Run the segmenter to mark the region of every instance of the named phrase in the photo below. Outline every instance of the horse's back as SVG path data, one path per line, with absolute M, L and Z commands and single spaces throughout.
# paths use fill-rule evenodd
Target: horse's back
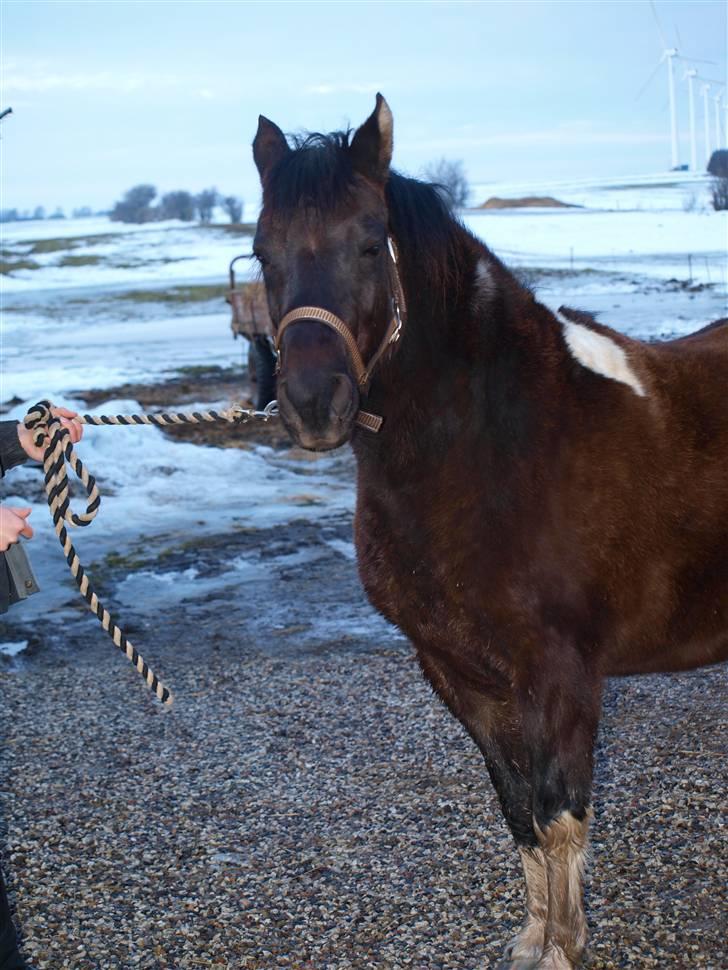
M 653 392 L 669 403 L 669 408 L 677 416 L 683 411 L 695 414 L 696 409 L 712 414 L 728 438 L 728 395 L 725 390 L 728 379 L 728 318 L 722 318 L 707 325 L 699 330 L 672 340 L 641 345 L 640 355 L 646 369 L 653 379 Z
M 707 348 L 722 349 L 728 352 L 728 317 L 716 320 L 698 330 L 666 342 L 665 346 L 674 346 L 699 345 Z

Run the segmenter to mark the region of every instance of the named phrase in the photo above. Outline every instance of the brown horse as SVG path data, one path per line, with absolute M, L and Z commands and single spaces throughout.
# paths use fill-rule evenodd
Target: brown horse
M 624 337 L 577 311 L 551 312 L 454 218 L 436 188 L 391 172 L 392 114 L 379 95 L 374 112 L 354 134 L 311 135 L 290 146 L 278 126 L 261 117 L 253 148 L 263 187 L 263 206 L 253 247 L 263 271 L 280 357 L 278 396 L 281 416 L 294 439 L 308 449 L 329 449 L 351 440 L 359 468 L 355 532 L 360 574 L 371 603 L 410 637 L 429 683 L 478 744 L 522 858 L 528 916 L 506 953 L 507 968 L 572 968 L 580 962 L 587 940 L 582 878 L 588 835 L 594 742 L 604 676 L 689 669 L 728 657 L 728 319 L 679 340 L 650 345 Z

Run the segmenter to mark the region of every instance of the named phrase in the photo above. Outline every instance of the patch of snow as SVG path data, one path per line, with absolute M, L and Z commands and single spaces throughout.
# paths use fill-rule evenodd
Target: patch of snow
M 354 544 L 348 541 L 335 538 L 330 538 L 326 540 L 328 546 L 336 551 L 348 560 L 353 561 L 356 559 L 356 550 Z
M 602 212 L 572 209 L 550 210 L 513 209 L 467 212 L 462 215 L 464 224 L 509 266 L 549 268 L 568 270 L 600 270 L 613 273 L 629 273 L 644 279 L 677 279 L 728 286 L 728 212 L 645 211 L 641 212 Z
M 79 224 L 79 237 L 73 232 L 54 234 L 46 239 L 69 239 L 69 247 L 49 252 L 34 252 L 32 244 L 40 239 L 31 232 L 21 229 L 26 223 L 6 224 L 3 228 L 3 245 L 11 258 L 32 260 L 39 268 L 16 270 L 2 277 L 2 292 L 12 294 L 49 288 L 64 289 L 125 284 L 145 285 L 156 284 L 162 279 L 169 285 L 186 283 L 192 279 L 218 280 L 222 286 L 226 285 L 228 265 L 234 257 L 251 252 L 251 234 L 232 233 L 218 226 L 203 227 L 175 222 L 152 223 L 118 229 L 121 224 L 106 222 L 106 232 L 85 233 Z M 236 275 L 242 280 L 253 277 L 258 267 L 251 261 L 236 263 Z
M 470 195 L 475 205 L 482 205 L 489 197 L 518 198 L 533 196 L 550 196 L 562 202 L 592 209 L 625 211 L 654 209 L 683 211 L 690 208 L 703 210 L 709 207 L 709 195 L 712 179 L 705 173 L 664 172 L 647 175 L 543 181 L 536 180 L 504 181 L 474 184 Z
M 28 640 L 22 640 L 20 641 L 10 641 L 0 642 L 0 654 L 10 657 L 16 656 L 25 650 L 28 645 Z

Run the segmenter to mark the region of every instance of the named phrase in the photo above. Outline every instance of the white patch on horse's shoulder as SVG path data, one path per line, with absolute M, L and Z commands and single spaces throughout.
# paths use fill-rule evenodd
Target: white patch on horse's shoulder
M 574 358 L 585 367 L 603 376 L 620 382 L 630 387 L 639 396 L 645 396 L 646 392 L 642 383 L 633 369 L 623 348 L 606 335 L 597 332 L 582 324 L 575 323 L 559 313 L 557 316 L 563 327 L 565 341 Z
M 489 264 L 485 258 L 478 259 L 475 269 L 475 291 L 473 297 L 473 304 L 477 307 L 481 307 L 491 301 L 496 294 L 497 289 L 495 281 Z

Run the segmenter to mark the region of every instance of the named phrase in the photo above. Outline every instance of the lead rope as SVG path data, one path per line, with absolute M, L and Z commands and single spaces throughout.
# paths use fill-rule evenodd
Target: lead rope
M 55 530 L 72 574 L 88 607 L 96 616 L 117 647 L 123 652 L 143 678 L 148 687 L 163 704 L 171 706 L 173 697 L 168 688 L 159 680 L 98 598 L 81 563 L 65 526 L 84 527 L 91 523 L 99 510 L 101 498 L 96 482 L 74 450 L 69 432 L 51 410 L 52 404 L 45 399 L 34 406 L 25 417 L 24 424 L 32 433 L 35 446 L 44 448 L 43 462 L 45 491 Z M 254 419 L 270 420 L 278 415 L 277 402 L 273 401 L 262 412 L 234 405 L 224 411 L 119 415 L 84 415 L 77 418 L 82 424 L 95 426 L 110 425 L 124 426 L 139 425 L 163 426 L 220 422 L 236 423 Z M 85 513 L 77 514 L 70 507 L 69 485 L 66 462 L 86 490 L 87 502 Z

